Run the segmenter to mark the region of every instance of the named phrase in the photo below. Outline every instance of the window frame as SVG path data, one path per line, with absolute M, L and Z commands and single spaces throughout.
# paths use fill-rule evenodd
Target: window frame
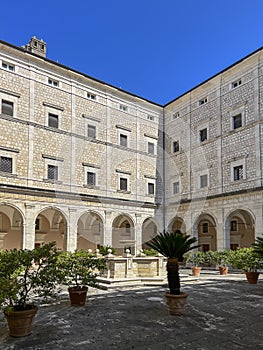
M 180 152 L 180 141 L 178 140 L 176 140 L 172 142 L 172 153 L 175 153 L 173 154 Z
M 3 114 L 5 115 L 12 116 L 13 118 L 14 114 L 14 102 L 12 101 L 10 101 L 6 99 L 2 98 L 1 101 L 1 114 Z M 9 113 L 4 113 L 3 111 L 4 107 L 5 109 L 4 104 L 6 104 L 10 106 L 11 104 L 11 114 Z M 7 109 L 8 111 L 8 106 Z
M 97 183 L 97 173 L 95 171 L 87 170 L 86 173 L 86 185 L 90 187 L 96 187 Z M 89 176 L 91 176 L 92 174 L 93 180 L 92 182 L 89 182 Z
M 208 175 L 207 173 L 205 174 L 200 174 L 199 181 L 199 188 L 202 189 L 208 188 Z M 203 183 L 203 179 L 206 179 L 206 183 L 204 186 Z
M 89 123 L 87 123 L 87 137 L 94 139 L 97 139 L 97 126 L 93 124 Z M 92 128 L 94 132 L 93 136 L 88 134 L 90 133 L 89 132 Z
M 126 192 L 128 192 L 128 178 L 124 176 L 121 175 L 119 178 L 119 191 Z M 124 186 L 121 186 L 125 183 L 126 183 L 125 188 L 121 188 Z
M 48 112 L 48 127 L 55 129 L 59 129 L 59 115 L 51 112 Z M 54 117 L 56 117 L 56 126 L 50 124 L 53 124 L 49 122 L 53 119 L 49 119 L 52 118 L 54 119 L 52 120 L 55 120 Z
M 0 172 L 3 173 L 8 174 L 12 174 L 14 173 L 13 158 L 14 157 L 3 155 L 0 154 Z M 6 171 L 2 169 L 2 158 L 9 159 L 11 162 L 11 171 Z
M 6 61 L 3 61 L 2 59 L 1 65 L 2 69 L 3 69 L 10 72 L 15 72 L 16 66 L 13 64 Z M 3 66 L 5 65 L 6 67 Z
M 59 166 L 57 165 L 51 164 L 47 164 L 47 180 L 56 182 L 57 181 L 59 180 Z M 54 177 L 49 177 L 50 171 L 49 171 L 51 168 L 51 166 L 53 170 L 55 170 L 54 174 L 57 176 Z
M 179 181 L 174 181 L 172 184 L 172 194 L 175 195 L 181 194 L 180 193 L 180 181 L 178 180 Z M 176 187 L 178 190 L 179 191 L 175 191 Z
M 235 182 L 234 183 L 244 180 L 246 180 L 246 162 L 245 157 L 244 159 L 236 160 L 238 161 L 233 161 L 231 164 L 231 182 Z M 239 168 L 242 167 L 242 178 L 236 179 L 236 168 Z
M 147 195 L 152 196 L 156 195 L 155 194 L 155 183 L 151 181 L 148 181 L 147 184 Z
M 58 88 L 60 87 L 60 82 L 57 80 L 50 77 L 47 78 L 47 83 L 48 85 L 53 87 Z
M 208 129 L 207 127 L 203 127 L 205 128 L 199 129 L 199 139 L 200 143 L 202 143 L 208 140 Z M 204 133 L 205 131 L 205 135 L 203 135 L 204 136 L 206 137 L 203 139 L 202 135 Z
M 123 147 L 128 148 L 128 134 L 124 133 L 121 130 L 119 133 L 119 146 Z M 124 144 L 122 144 L 123 142 L 123 140 L 125 140 Z

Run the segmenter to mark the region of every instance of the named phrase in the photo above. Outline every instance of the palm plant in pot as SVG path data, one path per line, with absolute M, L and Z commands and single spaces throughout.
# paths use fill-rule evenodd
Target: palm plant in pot
M 165 293 L 165 295 L 170 314 L 173 315 L 179 315 L 183 314 L 187 296 L 189 296 L 185 293 L 181 292 L 180 287 L 179 262 L 183 261 L 184 254 L 193 249 L 197 248 L 197 245 L 192 245 L 197 241 L 196 238 L 191 237 L 188 235 L 184 235 L 179 231 L 173 232 L 169 232 L 165 231 L 160 233 L 150 240 L 147 244 L 148 246 L 164 256 L 167 257 L 167 267 L 166 265 L 169 291 Z
M 38 248 L 31 250 L 20 249 L 4 250 L 0 251 L 0 305 L 2 306 L 5 317 L 8 323 L 10 335 L 16 337 L 26 336 L 30 334 L 33 319 L 37 312 L 38 308 L 36 304 L 32 300 L 37 297 L 44 300 L 50 297 L 56 297 L 58 292 L 57 283 L 59 274 L 56 263 L 58 257 L 58 253 L 55 247 L 55 243 L 50 243 Z M 38 263 L 34 266 L 34 262 Z
M 62 280 L 62 284 L 67 285 L 71 303 L 72 306 L 84 306 L 86 302 L 86 298 L 88 290 L 88 286 L 94 287 L 98 287 L 97 281 L 97 277 L 105 268 L 105 259 L 96 257 L 95 255 L 87 251 L 83 250 L 77 250 L 74 252 L 62 252 L 59 257 L 58 266 L 63 276 Z

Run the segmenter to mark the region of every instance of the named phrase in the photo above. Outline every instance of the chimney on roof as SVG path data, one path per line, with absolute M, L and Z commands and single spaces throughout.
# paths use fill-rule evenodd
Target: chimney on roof
M 46 57 L 46 42 L 43 41 L 43 39 L 37 39 L 36 36 L 33 36 L 30 40 L 30 42 L 26 45 L 23 47 L 28 51 L 37 54 L 43 57 Z

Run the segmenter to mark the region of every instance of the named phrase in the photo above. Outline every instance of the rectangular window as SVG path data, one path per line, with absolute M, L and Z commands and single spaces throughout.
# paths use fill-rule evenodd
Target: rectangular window
M 88 92 L 87 94 L 87 98 L 91 100 L 96 100 L 96 95 L 93 94 Z
M 236 232 L 237 230 L 237 221 L 236 220 L 232 220 L 230 223 L 230 231 Z
M 207 175 L 203 175 L 201 176 L 200 177 L 200 188 L 204 188 L 208 186 L 208 180 Z
M 58 128 L 58 115 L 52 114 L 54 113 L 49 113 L 48 116 L 48 126 L 55 128 Z
M 177 119 L 180 115 L 180 114 L 181 113 L 177 112 L 173 114 L 172 118 L 173 120 Z
M 48 173 L 47 175 L 48 179 L 54 180 L 58 180 L 58 166 L 50 165 L 48 165 Z
M 173 185 L 173 194 L 178 194 L 180 190 L 179 184 L 179 180 L 178 182 L 174 182 Z
M 202 224 L 202 233 L 208 233 L 209 232 L 208 227 L 208 223 L 206 222 Z
M 1 156 L 0 159 L 0 171 L 3 172 L 8 173 L 12 173 L 12 158 L 8 157 L 5 157 Z
M 207 128 L 200 130 L 199 134 L 200 136 L 200 142 L 203 142 L 207 140 L 208 136 L 207 132 Z
M 155 190 L 154 185 L 154 183 L 148 183 L 148 193 L 149 195 L 153 195 L 155 191 L 153 190 Z
M 207 101 L 207 98 L 202 98 L 204 99 L 199 100 L 199 106 L 204 104 L 207 103 L 208 99 Z
M 14 110 L 14 106 L 13 102 L 11 102 L 6 100 L 2 100 L 2 114 L 4 114 L 8 115 L 13 116 Z
M 150 115 L 147 115 L 147 119 L 153 121 L 154 121 L 154 116 Z
M 240 166 L 235 166 L 233 169 L 234 181 L 237 181 L 243 179 L 243 165 L 238 165 Z
M 59 82 L 55 80 L 49 78 L 48 80 L 48 84 L 52 86 L 57 87 L 59 86 Z
M 129 190 L 128 189 L 128 180 L 125 178 L 120 178 L 120 190 L 125 191 Z
M 234 88 L 235 88 L 241 85 L 242 84 L 242 80 L 240 79 L 234 82 L 232 82 L 231 87 Z
M 119 105 L 119 109 L 123 111 L 127 111 L 128 109 L 129 108 L 125 105 L 121 104 Z
M 96 126 L 88 124 L 88 137 L 92 138 L 96 138 Z
M 120 134 L 120 145 L 126 147 L 128 146 L 128 139 L 127 135 L 124 134 Z
M 238 115 L 232 117 L 233 123 L 233 129 L 236 129 L 242 127 L 242 114 L 238 114 Z
M 2 68 L 3 68 L 10 71 L 14 71 L 15 68 L 14 65 L 9 64 L 4 62 L 2 62 Z
M 87 185 L 94 186 L 96 185 L 96 173 L 91 172 L 87 172 Z
M 179 141 L 174 141 L 173 144 L 173 153 L 179 152 Z
M 148 153 L 150 154 L 154 154 L 154 143 L 150 142 L 148 142 Z

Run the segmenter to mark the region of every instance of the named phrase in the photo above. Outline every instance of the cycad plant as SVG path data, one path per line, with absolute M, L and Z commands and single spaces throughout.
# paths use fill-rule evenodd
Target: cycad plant
M 180 285 L 179 266 L 179 262 L 183 260 L 184 254 L 193 249 L 195 249 L 199 246 L 194 244 L 197 240 L 189 235 L 183 235 L 180 231 L 172 232 L 164 231 L 153 238 L 146 244 L 150 247 L 166 257 L 168 259 L 166 268 L 167 272 L 168 286 L 171 294 L 176 295 L 180 295 Z
M 257 253 L 263 260 L 263 237 L 257 237 L 254 244 L 252 244 L 253 249 L 254 247 L 254 252 Z

